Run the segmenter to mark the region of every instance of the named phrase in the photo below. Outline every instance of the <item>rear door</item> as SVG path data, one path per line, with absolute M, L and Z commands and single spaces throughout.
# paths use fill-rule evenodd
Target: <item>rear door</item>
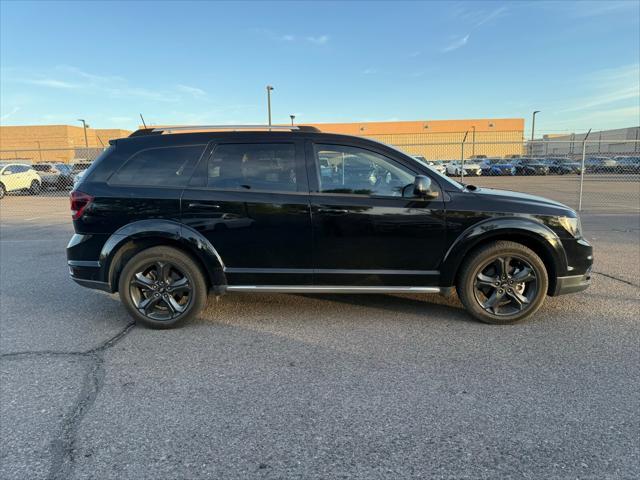
M 228 285 L 296 285 L 311 284 L 311 225 L 308 186 L 304 158 L 304 141 L 282 137 L 275 139 L 264 135 L 259 137 L 237 137 L 232 141 L 221 139 L 212 143 L 210 154 L 201 161 L 192 180 L 183 193 L 181 201 L 183 223 L 203 234 L 218 252 L 224 264 Z
M 314 284 L 319 285 L 405 286 L 437 286 L 439 275 L 437 268 L 444 254 L 445 242 L 445 215 L 442 191 L 436 199 L 429 200 L 412 197 L 412 185 L 416 174 L 424 173 L 393 158 L 385 152 L 372 150 L 371 146 L 314 143 L 310 141 L 307 150 L 310 167 L 314 252 Z M 438 189 L 437 182 L 432 182 L 433 188 Z

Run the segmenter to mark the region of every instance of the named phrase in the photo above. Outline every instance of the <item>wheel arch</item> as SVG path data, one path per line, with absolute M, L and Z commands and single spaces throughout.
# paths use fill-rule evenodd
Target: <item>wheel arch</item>
M 196 231 L 177 222 L 172 221 L 144 220 L 126 225 L 111 235 L 100 252 L 101 278 L 110 285 L 111 291 L 118 292 L 118 280 L 123 267 L 133 256 L 142 251 L 155 246 L 169 246 L 182 251 L 191 256 L 203 271 L 208 287 L 217 293 L 221 293 L 226 285 L 226 278 L 224 272 L 224 264 L 218 252 L 208 240 Z
M 458 274 L 466 258 L 474 251 L 496 241 L 505 240 L 519 243 L 533 250 L 543 261 L 549 277 L 549 285 L 548 292 L 553 292 L 556 285 L 556 278 L 564 274 L 566 270 L 567 260 L 565 251 L 559 238 L 550 228 L 532 219 L 520 218 L 504 218 L 502 219 L 489 219 L 474 225 L 463 232 L 450 248 L 446 254 L 441 267 L 441 281 L 444 286 L 452 286 L 456 283 Z

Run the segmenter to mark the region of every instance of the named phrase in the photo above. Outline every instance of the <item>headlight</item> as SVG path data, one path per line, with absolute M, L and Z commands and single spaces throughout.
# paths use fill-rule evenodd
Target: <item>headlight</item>
M 561 226 L 574 237 L 579 238 L 582 236 L 581 223 L 579 217 L 570 217 L 562 216 L 558 217 L 558 221 Z

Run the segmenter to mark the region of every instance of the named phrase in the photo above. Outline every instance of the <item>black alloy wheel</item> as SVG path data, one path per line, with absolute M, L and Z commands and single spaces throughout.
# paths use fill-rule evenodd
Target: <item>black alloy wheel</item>
M 159 260 L 139 268 L 129 283 L 130 295 L 138 311 L 143 315 L 157 321 L 168 321 L 176 318 L 186 310 L 192 298 L 192 286 L 187 276 L 179 267 L 168 261 Z
M 535 270 L 527 261 L 519 257 L 505 256 L 499 256 L 488 261 L 477 273 L 474 284 L 474 297 L 486 312 L 499 316 L 512 315 L 525 311 L 530 306 L 537 293 L 538 284 Z
M 482 322 L 496 324 L 510 324 L 531 316 L 538 310 L 544 301 L 548 288 L 548 275 L 544 263 L 534 251 L 519 243 L 508 241 L 498 241 L 480 247 L 468 255 L 462 266 L 456 283 L 456 287 L 460 300 L 471 315 Z
M 126 263 L 119 278 L 118 288 L 122 302 L 132 317 L 142 324 L 154 328 L 171 328 L 196 316 L 205 307 L 208 293 L 205 278 L 199 264 L 188 253 L 175 248 L 162 246 L 149 248 L 138 253 Z

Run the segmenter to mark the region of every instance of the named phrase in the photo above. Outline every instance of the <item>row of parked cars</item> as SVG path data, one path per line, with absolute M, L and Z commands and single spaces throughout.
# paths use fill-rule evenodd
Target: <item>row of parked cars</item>
M 0 198 L 11 192 L 27 192 L 35 195 L 44 190 L 70 190 L 81 177 L 84 172 L 92 163 L 88 162 L 76 162 L 69 164 L 58 162 L 42 162 L 31 164 L 3 161 L 0 164 Z
M 566 157 L 546 157 L 542 158 L 513 156 L 509 158 L 489 158 L 482 156 L 477 156 L 463 162 L 459 160 L 444 160 L 430 161 L 421 156 L 415 156 L 415 158 L 441 173 L 451 176 L 460 176 L 463 172 L 467 176 L 544 175 L 552 174 L 556 175 L 577 174 L 582 174 L 582 163 Z M 640 174 L 640 156 L 623 156 L 609 157 L 598 156 L 585 159 L 585 173 L 599 173 Z

